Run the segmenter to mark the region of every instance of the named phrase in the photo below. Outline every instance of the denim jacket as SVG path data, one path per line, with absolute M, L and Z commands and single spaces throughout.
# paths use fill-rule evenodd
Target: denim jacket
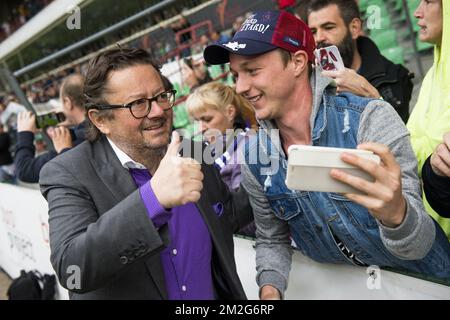
M 286 287 L 289 265 L 286 269 L 275 264 L 290 263 L 289 251 L 286 247 L 286 238 L 275 239 L 284 231 L 288 233 L 299 250 L 307 256 L 319 262 L 338 263 L 353 263 L 337 246 L 336 239 L 340 240 L 358 259 L 367 265 L 385 266 L 429 274 L 450 279 L 449 246 L 441 230 L 436 230 L 436 239 L 433 243 L 435 228 L 432 221 L 426 214 L 422 207 L 408 215 L 400 228 L 408 228 L 405 237 L 415 236 L 412 241 L 423 241 L 425 237 L 430 244 L 418 257 L 399 257 L 385 244 L 390 242 L 380 237 L 380 229 L 395 239 L 395 230 L 383 226 L 364 207 L 349 200 L 342 195 L 334 193 L 311 192 L 291 190 L 285 185 L 287 160 L 282 148 L 278 132 L 271 131 L 271 126 L 263 126 L 258 134 L 247 141 L 244 147 L 245 166 L 243 166 L 244 184 L 250 196 L 254 208 L 257 231 L 257 267 L 258 271 L 257 280 L 260 286 L 273 282 L 282 293 Z M 325 147 L 354 148 L 360 143 L 360 124 L 364 110 L 373 100 L 346 93 L 335 95 L 333 90 L 328 87 L 323 93 L 312 116 L 312 145 Z M 414 176 L 415 189 L 413 199 L 407 199 L 408 210 L 413 207 L 420 206 L 420 186 L 417 176 Z M 276 218 L 267 223 L 257 217 L 267 213 L 267 206 Z M 258 245 L 267 249 L 272 240 L 281 247 L 278 251 L 273 247 L 262 254 L 258 254 Z M 411 224 L 422 223 L 429 226 L 419 231 L 413 231 Z M 396 116 L 388 121 L 404 127 L 400 118 Z M 412 153 L 407 135 L 399 139 L 408 142 L 408 152 Z M 390 105 L 382 101 L 380 103 L 388 106 L 388 113 L 395 113 Z M 288 226 L 276 230 L 272 223 Z M 266 271 L 272 275 L 263 279 L 260 275 Z M 282 274 L 275 275 L 274 271 Z

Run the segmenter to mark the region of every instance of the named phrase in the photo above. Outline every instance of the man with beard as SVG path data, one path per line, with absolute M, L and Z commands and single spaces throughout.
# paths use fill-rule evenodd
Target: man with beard
M 409 116 L 409 104 L 413 87 L 411 79 L 413 75 L 405 67 L 393 63 L 382 56 L 375 43 L 370 39 L 362 35 L 362 23 L 357 3 L 353 0 L 312 0 L 307 7 L 307 22 L 312 31 L 318 48 L 336 45 L 340 52 L 346 69 L 339 71 L 327 71 L 322 74 L 334 78 L 339 92 L 350 92 L 364 97 L 377 98 L 382 98 L 392 105 L 405 123 Z
M 200 164 L 201 159 L 193 160 L 186 150 L 197 150 L 187 139 L 183 141 L 183 157 L 179 157 L 180 137 L 174 131 L 170 142 L 175 91 L 165 87 L 159 70 L 146 51 L 134 49 L 113 49 L 100 54 L 91 61 L 87 72 L 84 90 L 88 120 L 87 141 L 50 161 L 41 171 L 40 180 L 41 190 L 49 205 L 51 260 L 62 286 L 69 289 L 70 299 L 246 299 L 237 273 L 233 253 L 233 233 L 251 220 L 251 211 L 245 190 L 231 194 L 221 180 L 220 174 L 212 165 Z

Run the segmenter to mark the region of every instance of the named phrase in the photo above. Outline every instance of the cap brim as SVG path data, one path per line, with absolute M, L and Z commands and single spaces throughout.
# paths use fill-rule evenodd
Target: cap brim
M 267 43 L 256 41 L 249 39 L 244 39 L 240 39 L 232 40 L 227 43 L 223 44 L 212 44 L 206 47 L 203 55 L 206 62 L 211 65 L 224 64 L 229 62 L 229 55 L 230 53 L 238 55 L 250 56 L 255 55 L 262 54 L 277 48 L 278 47 Z M 232 44 L 236 43 L 236 45 Z

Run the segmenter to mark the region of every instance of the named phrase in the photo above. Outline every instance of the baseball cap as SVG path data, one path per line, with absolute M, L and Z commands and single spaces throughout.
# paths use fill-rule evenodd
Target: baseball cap
M 229 53 L 248 56 L 262 54 L 277 48 L 282 48 L 290 52 L 296 52 L 303 49 L 307 54 L 310 62 L 314 62 L 314 56 L 315 42 L 311 31 L 307 25 L 300 19 L 288 12 L 284 11 L 257 11 L 248 17 L 241 26 L 240 30 L 236 33 L 232 39 L 226 43 L 218 43 L 207 46 L 204 51 L 204 58 L 207 63 L 212 64 L 224 64 L 229 62 Z

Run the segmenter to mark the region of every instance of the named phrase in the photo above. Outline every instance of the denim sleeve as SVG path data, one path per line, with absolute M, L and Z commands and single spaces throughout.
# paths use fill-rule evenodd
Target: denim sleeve
M 149 217 L 152 221 L 155 227 L 159 228 L 168 222 L 172 215 L 171 211 L 164 208 L 159 202 L 154 193 L 149 181 L 140 187 L 139 190 L 141 198 L 146 208 Z

